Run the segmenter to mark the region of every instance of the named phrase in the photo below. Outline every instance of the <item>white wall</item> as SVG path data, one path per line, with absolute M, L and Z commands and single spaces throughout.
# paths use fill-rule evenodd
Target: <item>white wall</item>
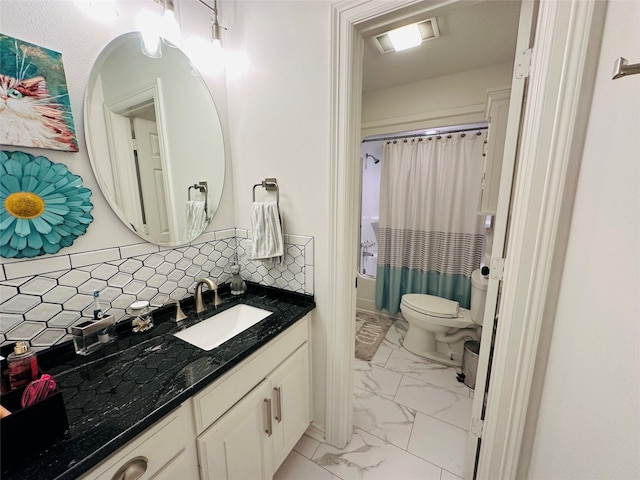
M 363 129 L 386 124 L 393 124 L 394 120 L 404 122 L 422 118 L 434 118 L 433 122 L 426 122 L 411 123 L 390 129 L 386 127 L 375 130 L 367 130 L 367 134 L 389 133 L 409 130 L 415 128 L 430 128 L 458 124 L 458 122 L 471 122 L 484 120 L 483 113 L 488 89 L 507 88 L 511 85 L 511 77 L 513 69 L 513 61 L 483 68 L 469 70 L 456 74 L 443 76 L 396 87 L 363 94 L 362 105 L 362 117 Z M 451 115 L 458 111 L 460 118 L 443 118 L 443 114 Z M 470 111 L 481 112 L 471 115 L 464 114 Z
M 313 313 L 313 345 L 312 349 L 314 420 L 319 426 L 324 427 L 326 364 L 327 297 L 329 284 L 328 265 L 329 183 L 330 58 L 330 1 L 243 1 L 221 3 L 222 25 L 228 27 L 225 38 L 227 48 L 241 50 L 248 56 L 249 71 L 241 77 L 228 79 L 229 126 L 232 146 L 235 219 L 237 228 L 250 228 L 251 187 L 267 177 L 277 177 L 280 188 L 280 208 L 284 221 L 284 233 L 312 235 L 315 239 L 315 296 L 317 308 Z M 264 198 L 264 191 L 260 188 L 256 191 L 257 199 Z
M 640 478 L 640 152 L 637 133 L 640 129 L 640 75 L 611 81 L 613 61 L 623 55 L 633 63 L 640 61 L 640 3 L 626 0 L 610 0 L 608 8 L 586 140 L 578 184 L 565 263 L 528 475 L 531 479 Z
M 0 7 L 0 31 L 4 34 L 60 52 L 63 60 L 80 152 L 74 153 L 2 145 L 3 150 L 19 150 L 38 155 L 44 155 L 52 161 L 65 164 L 72 172 L 82 177 L 84 185 L 92 190 L 93 216 L 95 220 L 89 227 L 86 234 L 76 239 L 73 245 L 62 250 L 59 254 L 70 254 L 139 243 L 141 239 L 128 230 L 111 210 L 100 191 L 90 165 L 84 134 L 83 101 L 91 67 L 101 51 L 110 40 L 123 33 L 136 30 L 136 18 L 141 10 L 156 6 L 151 0 L 129 0 L 117 3 L 120 15 L 111 22 L 101 21 L 88 17 L 72 0 L 2 0 Z M 183 2 L 180 14 L 183 31 L 206 37 L 209 33 L 205 7 L 198 7 L 196 2 Z M 208 231 L 234 227 L 230 168 L 227 166 L 225 187 L 219 210 Z M 223 76 L 205 78 L 222 119 L 226 116 L 226 94 Z M 9 263 L 17 260 L 2 259 L 2 263 Z M 223 120 L 223 128 L 227 126 Z

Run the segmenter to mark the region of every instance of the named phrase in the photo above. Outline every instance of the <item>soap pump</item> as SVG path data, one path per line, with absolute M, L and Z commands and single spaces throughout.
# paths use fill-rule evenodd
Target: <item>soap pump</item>
M 245 293 L 247 289 L 246 283 L 239 274 L 240 270 L 240 266 L 236 263 L 231 265 L 231 272 L 232 276 L 231 281 L 231 295 L 241 295 Z

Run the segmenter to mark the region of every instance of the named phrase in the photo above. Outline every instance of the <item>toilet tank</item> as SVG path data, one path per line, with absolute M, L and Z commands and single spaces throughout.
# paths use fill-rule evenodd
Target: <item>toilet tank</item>
M 477 269 L 472 272 L 471 280 L 472 284 L 470 305 L 471 319 L 477 324 L 482 324 L 484 319 L 483 317 L 486 300 L 486 296 L 488 283 L 488 279 L 482 275 L 480 269 Z

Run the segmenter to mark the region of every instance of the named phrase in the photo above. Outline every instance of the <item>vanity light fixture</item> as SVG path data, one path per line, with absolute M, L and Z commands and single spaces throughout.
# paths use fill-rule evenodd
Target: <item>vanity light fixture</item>
M 153 0 L 158 2 L 162 1 L 164 11 L 163 12 L 161 34 L 163 41 L 166 45 L 173 47 L 178 47 L 182 44 L 180 27 L 175 16 L 174 0 Z
M 211 30 L 211 41 L 216 48 L 222 48 L 221 34 L 221 29 L 225 28 L 221 27 L 218 20 L 218 11 L 217 0 L 214 0 L 214 6 L 212 7 L 206 3 L 202 0 L 198 0 L 198 2 L 213 12 L 212 18 L 210 16 L 211 24 L 210 26 Z
M 393 51 L 397 52 L 420 45 L 423 41 L 433 39 L 439 37 L 439 30 L 435 17 L 407 25 L 373 36 L 372 41 L 381 54 L 388 53 Z
M 138 29 L 140 32 L 142 47 L 142 53 L 149 58 L 159 58 L 162 56 L 160 31 L 159 26 L 159 20 L 158 16 L 148 11 L 142 11 L 138 17 Z
M 226 69 L 229 58 L 229 54 L 223 50 L 221 32 L 225 27 L 220 26 L 218 18 L 218 7 L 217 0 L 214 0 L 212 6 L 202 0 L 197 1 L 213 13 L 209 17 L 210 38 L 206 39 L 196 36 L 186 39 L 185 44 L 185 51 L 193 62 L 197 67 L 199 71 L 208 74 L 218 74 Z
M 182 45 L 181 34 L 180 28 L 175 16 L 175 11 L 174 0 L 152 0 L 163 7 L 163 13 L 161 17 L 154 13 L 147 11 L 142 12 L 138 20 L 138 26 L 140 31 L 142 42 L 142 53 L 151 58 L 159 58 L 162 56 L 161 43 L 171 47 L 178 47 Z

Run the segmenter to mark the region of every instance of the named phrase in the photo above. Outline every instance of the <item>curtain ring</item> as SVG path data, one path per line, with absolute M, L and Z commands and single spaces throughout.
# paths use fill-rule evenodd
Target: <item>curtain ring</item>
M 452 137 L 450 133 L 448 136 L 447 134 L 447 138 L 450 139 Z
M 439 140 L 442 138 L 439 134 L 436 138 Z
M 476 135 L 479 136 L 481 135 L 481 131 L 478 131 Z
M 461 133 L 461 138 L 463 138 L 467 135 L 465 133 Z

